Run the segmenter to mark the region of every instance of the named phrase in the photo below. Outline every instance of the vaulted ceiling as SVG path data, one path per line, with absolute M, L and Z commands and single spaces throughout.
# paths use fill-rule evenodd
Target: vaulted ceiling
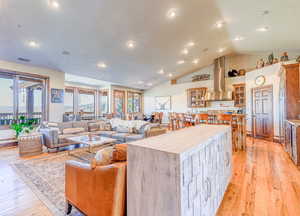
M 249 1 L 233 0 L 190 0 L 186 1 L 168 0 L 122 0 L 29 0 L 1 0 L 0 5 L 0 59 L 23 63 L 17 58 L 24 58 L 30 60 L 29 64 L 60 70 L 67 73 L 108 81 L 138 88 L 148 88 L 165 80 L 210 64 L 215 57 L 231 53 L 241 53 L 277 50 L 289 50 L 300 49 L 300 32 L 299 28 L 300 8 L 298 0 L 253 0 Z M 219 29 L 215 24 L 221 21 L 223 25 Z M 133 47 L 128 47 L 128 41 L 133 41 Z M 185 60 L 184 64 L 177 64 L 181 60 Z M 187 48 L 188 54 L 182 52 Z M 268 31 L 256 31 L 259 29 Z M 193 62 L 196 58 L 199 62 Z

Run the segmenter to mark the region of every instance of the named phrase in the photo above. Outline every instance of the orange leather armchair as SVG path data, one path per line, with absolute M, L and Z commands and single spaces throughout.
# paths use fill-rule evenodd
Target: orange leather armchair
M 126 191 L 126 162 L 121 162 L 103 166 L 96 166 L 94 169 L 90 164 L 86 164 L 74 161 L 68 161 L 66 164 L 65 194 L 67 203 L 66 210 L 66 214 L 70 214 L 73 206 L 86 215 L 91 216 L 124 216 L 126 211 L 125 205 Z

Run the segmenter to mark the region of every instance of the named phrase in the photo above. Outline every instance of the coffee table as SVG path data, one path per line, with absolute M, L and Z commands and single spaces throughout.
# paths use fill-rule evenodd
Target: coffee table
M 69 141 L 80 144 L 85 144 L 83 145 L 87 146 L 87 152 L 91 153 L 95 153 L 93 150 L 94 147 L 98 147 L 101 146 L 105 147 L 107 146 L 114 145 L 117 141 L 116 139 L 100 136 L 94 136 L 96 135 L 91 136 L 86 135 L 82 136 L 78 136 L 67 138 Z M 69 149 L 68 154 L 73 156 L 71 153 L 73 151 Z M 77 157 L 75 154 L 74 156 Z

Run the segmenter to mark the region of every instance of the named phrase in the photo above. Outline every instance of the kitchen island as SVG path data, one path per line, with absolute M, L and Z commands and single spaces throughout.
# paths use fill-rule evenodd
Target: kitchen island
M 198 125 L 198 126 L 187 128 L 155 137 L 145 139 L 134 142 L 128 144 L 128 183 L 127 191 L 128 201 L 127 206 L 128 216 L 182 216 L 215 215 L 222 200 L 223 196 L 231 177 L 231 167 L 232 147 L 231 130 L 230 126 L 212 125 Z

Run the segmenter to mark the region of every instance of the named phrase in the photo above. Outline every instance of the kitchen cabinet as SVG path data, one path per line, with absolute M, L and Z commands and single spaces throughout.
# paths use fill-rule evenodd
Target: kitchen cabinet
M 246 99 L 245 84 L 243 83 L 241 84 L 234 84 L 233 87 L 234 88 L 233 95 L 234 103 L 235 107 L 244 107 L 245 105 Z
M 192 88 L 187 90 L 188 103 L 188 107 L 190 108 L 194 108 L 205 107 L 206 105 L 205 97 L 206 95 L 207 88 L 203 87 L 201 88 Z

